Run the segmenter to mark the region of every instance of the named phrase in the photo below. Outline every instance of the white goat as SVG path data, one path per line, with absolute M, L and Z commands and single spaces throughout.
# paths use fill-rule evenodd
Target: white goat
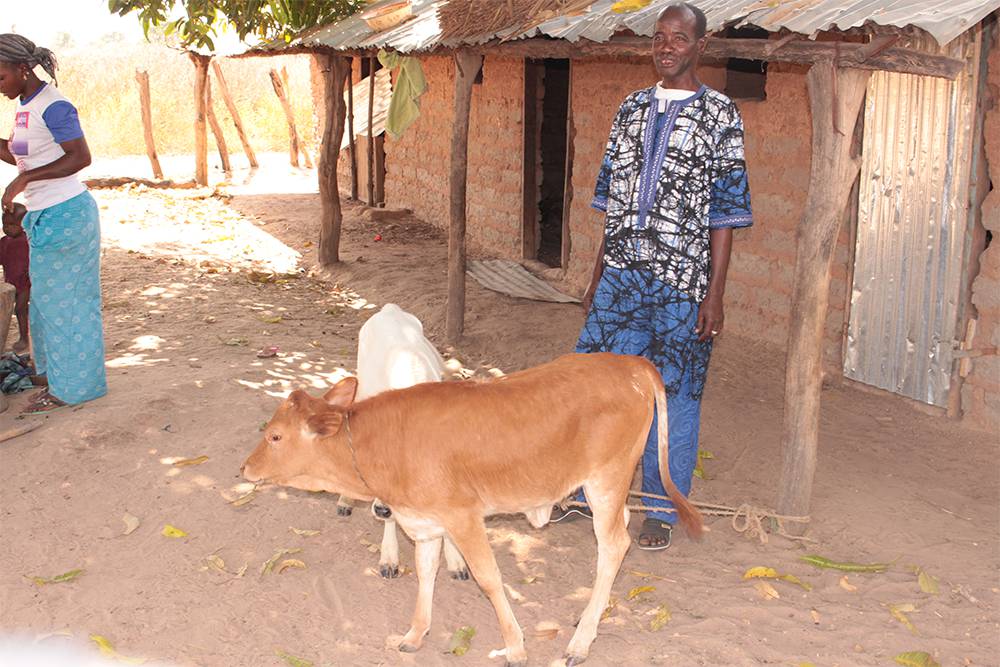
M 445 372 L 444 361 L 437 349 L 424 337 L 422 325 L 418 318 L 394 304 L 387 304 L 362 326 L 359 332 L 357 366 L 358 389 L 356 397 L 357 402 L 387 390 L 406 388 L 420 383 L 441 381 Z M 385 508 L 380 511 L 376 500 L 377 514 L 386 518 L 378 570 L 383 578 L 393 578 L 399 576 L 399 555 L 396 522 Z M 466 565 L 460 553 L 450 540 L 444 539 L 444 552 L 448 569 L 453 578 L 465 580 L 469 577 Z M 338 503 L 338 514 L 346 516 L 351 514 L 351 505 L 342 496 Z

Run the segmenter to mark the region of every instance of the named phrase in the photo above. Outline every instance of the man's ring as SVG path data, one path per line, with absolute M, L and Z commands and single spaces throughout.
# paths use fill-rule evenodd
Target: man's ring
M 712 330 L 711 333 L 714 336 L 719 334 L 719 331 L 715 330 Z

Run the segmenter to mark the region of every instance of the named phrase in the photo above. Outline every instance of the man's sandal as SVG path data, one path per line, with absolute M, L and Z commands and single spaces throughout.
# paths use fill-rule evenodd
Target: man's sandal
M 579 506 L 571 506 L 564 508 L 559 505 L 553 507 L 550 517 L 550 523 L 571 522 L 581 519 L 593 519 L 593 514 L 589 507 Z
M 63 408 L 68 407 L 68 404 L 50 395 L 46 395 L 29 404 L 20 414 L 23 416 L 29 416 L 49 414 Z
M 666 550 L 671 544 L 672 527 L 671 525 L 655 519 L 648 518 L 643 521 L 639 535 L 636 541 L 639 549 L 650 551 Z

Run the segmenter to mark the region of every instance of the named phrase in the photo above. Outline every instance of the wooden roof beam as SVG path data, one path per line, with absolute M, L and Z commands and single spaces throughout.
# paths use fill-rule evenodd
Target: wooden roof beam
M 800 36 L 794 33 L 789 33 L 778 39 L 773 41 L 769 41 L 765 52 L 768 58 L 769 58 L 776 52 L 787 44 L 800 38 Z
M 803 38 L 787 40 L 787 36 L 777 40 L 709 37 L 704 56 L 705 60 L 721 60 L 732 58 L 810 65 L 831 60 L 838 67 L 934 76 L 954 80 L 965 66 L 962 60 L 912 49 L 891 46 L 896 40 L 895 34 L 875 37 L 870 43 L 842 42 L 819 42 Z M 635 37 L 616 37 L 607 42 L 594 42 L 584 39 L 574 42 L 564 40 L 541 38 L 489 42 L 464 48 L 477 54 L 535 58 L 580 58 L 630 56 L 651 57 L 651 39 Z M 335 50 L 321 45 L 294 47 L 273 52 L 251 51 L 236 57 L 283 55 L 294 53 L 321 53 L 348 56 L 371 56 L 377 49 L 351 49 Z M 409 53 L 417 57 L 452 54 L 456 49 L 439 47 L 431 50 Z
M 837 67 L 881 70 L 954 79 L 965 65 L 961 60 L 907 48 L 891 47 L 880 38 L 868 44 L 841 42 L 819 42 L 806 39 L 797 39 L 783 43 L 760 39 L 732 39 L 709 37 L 704 56 L 707 60 L 736 58 L 811 65 L 821 61 L 834 61 Z M 601 43 L 584 40 L 574 43 L 562 40 L 534 38 L 505 42 L 492 42 L 470 48 L 483 54 L 531 57 L 579 58 L 607 56 L 651 56 L 651 40 L 644 38 L 617 38 Z

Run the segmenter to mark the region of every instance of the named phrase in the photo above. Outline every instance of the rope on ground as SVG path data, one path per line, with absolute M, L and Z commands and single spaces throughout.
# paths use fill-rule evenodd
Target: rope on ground
M 781 515 L 770 509 L 757 507 L 748 503 L 735 507 L 698 501 L 690 501 L 703 515 L 732 517 L 731 525 L 735 531 L 760 540 L 762 544 L 767 544 L 769 532 L 776 534 L 791 540 L 814 542 L 811 538 L 789 534 L 785 527 L 785 522 L 802 523 L 809 523 L 810 516 L 801 516 Z M 652 510 L 665 513 L 676 513 L 675 508 L 661 508 L 648 505 L 626 505 L 626 509 L 637 512 L 648 512 Z M 666 496 L 631 490 L 628 495 L 665 501 L 671 500 Z M 560 504 L 563 508 L 570 507 L 586 507 L 588 504 L 572 500 L 567 500 Z M 771 531 L 764 527 L 764 519 L 771 519 Z

